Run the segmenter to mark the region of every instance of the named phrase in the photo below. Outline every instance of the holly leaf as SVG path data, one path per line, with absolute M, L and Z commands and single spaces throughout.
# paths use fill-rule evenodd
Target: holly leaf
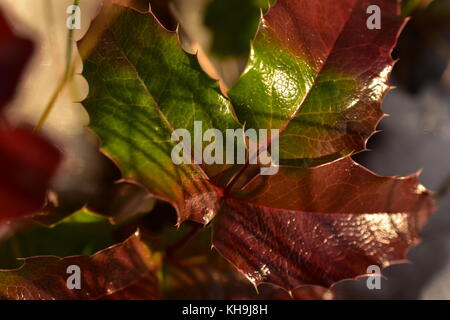
M 196 57 L 181 50 L 175 33 L 163 29 L 152 15 L 115 5 L 104 7 L 79 46 L 84 63 L 83 73 L 90 85 L 90 93 L 84 104 L 91 117 L 91 126 L 101 139 L 102 149 L 118 164 L 125 180 L 138 180 L 158 197 L 173 204 L 178 213 L 178 223 L 188 219 L 208 224 L 215 215 L 213 246 L 256 285 L 267 281 L 291 291 L 304 284 L 330 285 L 334 282 L 362 274 L 372 264 L 383 266 L 404 258 L 406 250 L 418 240 L 418 232 L 433 207 L 428 193 L 415 176 L 406 178 L 380 177 L 354 163 L 347 155 L 364 150 L 366 141 L 382 116 L 380 102 L 389 87 L 387 81 L 392 65 L 390 54 L 403 23 L 398 3 L 390 1 L 309 1 L 279 0 L 264 17 L 253 45 L 248 67 L 238 84 L 228 92 L 229 101 L 219 90 L 216 82 L 207 77 L 198 64 Z M 280 129 L 281 165 L 274 176 L 262 176 L 258 165 L 173 164 L 170 155 L 175 145 L 171 138 L 175 129 L 183 128 L 196 140 L 195 121 L 201 121 L 204 131 L 213 127 L 221 131 L 244 127 L 259 129 Z M 366 29 L 367 6 L 377 4 L 383 11 L 381 30 Z
M 374 265 L 384 267 L 404 258 L 408 249 L 419 241 L 419 232 L 433 208 L 428 192 L 419 184 L 417 174 L 407 178 L 380 177 L 358 165 L 348 157 L 328 165 L 308 169 L 304 168 L 282 167 L 276 176 L 258 176 L 232 197 L 225 200 L 218 217 L 214 222 L 213 245 L 221 254 L 238 268 L 255 285 L 267 282 L 276 284 L 288 290 L 292 290 L 304 284 L 314 284 L 328 287 L 339 280 L 351 278 L 367 272 L 367 266 Z
M 380 103 L 389 88 L 388 78 L 392 69 L 393 61 L 390 55 L 404 22 L 398 2 L 382 0 L 308 1 L 281 0 L 277 2 L 264 17 L 253 45 L 248 65 L 241 79 L 228 93 L 239 120 L 251 128 L 280 129 L 280 160 L 282 164 L 308 166 L 321 164 L 365 149 L 366 141 L 373 133 L 383 114 L 380 108 Z M 370 30 L 367 26 L 367 7 L 377 4 L 381 10 L 381 29 Z
M 171 202 L 179 211 L 179 223 L 189 218 L 201 222 L 209 222 L 204 218 L 217 211 L 218 199 L 214 187 L 209 184 L 207 176 L 199 165 L 175 165 L 171 159 L 171 151 L 177 143 L 171 140 L 172 132 L 177 128 L 185 128 L 193 133 L 195 120 L 202 121 L 204 130 L 211 128 L 237 128 L 239 125 L 232 116 L 227 99 L 221 95 L 217 83 L 204 74 L 195 57 L 187 54 L 180 47 L 174 34 L 163 29 L 154 17 L 119 6 L 105 6 L 80 44 L 80 54 L 85 57 L 83 74 L 91 84 L 89 95 L 83 104 L 90 114 L 91 127 L 100 136 L 103 150 L 116 161 L 126 180 L 139 180 L 159 198 Z M 98 33 L 106 29 L 98 39 Z
M 17 270 L 0 270 L 0 298 L 5 299 L 25 300 L 60 299 L 103 299 L 124 293 L 127 289 L 134 290 L 135 285 L 154 274 L 156 266 L 151 257 L 151 253 L 145 245 L 141 242 L 138 234 L 135 234 L 122 243 L 108 248 L 90 256 L 86 255 L 63 258 L 51 257 L 35 257 L 23 259 L 23 265 Z M 74 265 L 80 267 L 81 283 L 81 289 L 69 289 L 67 284 L 70 274 L 67 273 L 68 267 Z

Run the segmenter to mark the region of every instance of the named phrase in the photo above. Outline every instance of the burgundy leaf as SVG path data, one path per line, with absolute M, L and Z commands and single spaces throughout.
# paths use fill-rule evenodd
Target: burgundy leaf
M 416 175 L 406 178 L 380 177 L 354 163 L 348 156 L 365 149 L 365 145 L 383 115 L 379 105 L 389 88 L 388 79 L 393 63 L 390 53 L 404 23 L 397 0 L 343 0 L 338 1 L 278 0 L 276 5 L 264 16 L 246 70 L 239 81 L 227 94 L 231 104 L 218 93 L 217 86 L 202 74 L 195 57 L 188 55 L 180 49 L 175 34 L 162 29 L 151 16 L 118 6 L 105 8 L 79 47 L 84 60 L 84 74 L 90 85 L 90 93 L 84 104 L 91 118 L 91 126 L 101 139 L 103 151 L 116 161 L 125 179 L 137 180 L 156 196 L 171 203 L 177 208 L 180 222 L 188 218 L 207 224 L 212 220 L 214 225 L 213 246 L 255 285 L 268 282 L 292 292 L 308 284 L 329 286 L 338 281 L 366 273 L 367 267 L 374 264 L 382 267 L 404 258 L 409 247 L 418 241 L 420 228 L 434 207 L 428 193 L 419 183 Z M 189 128 L 192 133 L 192 121 L 202 121 L 222 130 L 235 127 L 234 117 L 247 128 L 280 130 L 280 153 L 282 166 L 275 176 L 261 176 L 258 167 L 246 164 L 241 166 L 174 165 L 169 156 L 173 146 L 168 142 L 174 128 Z M 382 30 L 366 29 L 367 9 L 372 3 L 382 7 Z
M 26 129 L 17 128 L 11 129 L 7 128 L 5 129 L 0 129 L 0 220 L 7 218 L 18 217 L 33 213 L 41 209 L 45 203 L 46 194 L 51 178 L 55 172 L 61 160 L 61 154 L 59 150 L 42 137 L 38 136 Z
M 40 257 L 26 258 L 22 267 L 16 270 L 0 270 L 0 298 L 6 299 L 33 300 L 62 299 L 105 299 L 109 296 L 124 295 L 127 289 L 134 290 L 136 285 L 155 272 L 155 266 L 151 259 L 151 254 L 137 233 L 122 243 L 98 252 L 91 256 L 76 256 L 64 258 L 50 257 Z M 68 289 L 67 280 L 70 276 L 67 272 L 68 267 L 74 265 L 80 268 L 81 281 L 81 289 Z M 153 286 L 147 290 L 156 290 Z M 155 282 L 151 284 L 156 287 Z
M 418 241 L 420 229 L 433 209 L 433 204 L 426 189 L 418 183 L 417 175 L 406 178 L 381 177 L 356 164 L 348 157 L 333 163 L 315 168 L 305 169 L 290 167 L 282 167 L 277 175 L 268 177 L 258 176 L 243 188 L 240 193 L 224 200 L 222 210 L 214 224 L 213 244 L 221 254 L 241 271 L 256 285 L 265 282 L 273 283 L 290 291 L 303 284 L 316 284 L 328 286 L 342 279 L 352 278 L 365 273 L 368 266 L 375 265 L 383 267 L 404 258 L 409 247 Z
M 0 11 L 0 113 L 13 96 L 18 82 L 23 70 L 33 51 L 33 45 L 31 41 L 14 35 L 2 13 Z

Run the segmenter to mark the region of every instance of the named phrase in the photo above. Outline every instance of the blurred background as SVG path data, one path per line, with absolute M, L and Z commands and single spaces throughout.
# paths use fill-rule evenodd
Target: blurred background
M 393 54 L 398 61 L 393 72 L 392 82 L 397 88 L 388 94 L 383 104 L 383 111 L 391 115 L 383 120 L 379 128 L 382 132 L 373 136 L 369 142 L 370 151 L 357 155 L 355 159 L 377 173 L 384 175 L 408 175 L 422 169 L 421 181 L 428 188 L 436 192 L 439 207 L 422 232 L 423 241 L 408 253 L 410 263 L 391 266 L 383 271 L 387 279 L 382 281 L 382 290 L 368 291 L 364 280 L 340 282 L 333 290 L 334 297 L 344 299 L 362 298 L 419 299 L 450 299 L 450 40 L 450 0 L 404 0 L 403 15 L 411 17 Z M 63 215 L 75 211 L 87 201 L 92 209 L 126 218 L 127 213 L 151 211 L 156 202 L 137 186 L 116 182 L 121 176 L 112 163 L 98 152 L 98 140 L 85 127 L 89 122 L 89 117 L 79 102 L 87 95 L 88 86 L 83 77 L 79 76 L 82 66 L 75 44 L 86 32 L 99 7 L 101 0 L 80 0 L 81 14 L 81 30 L 74 30 L 73 41 L 69 42 L 66 22 L 68 15 L 65 10 L 74 0 L 1 0 L 0 5 L 15 31 L 35 41 L 37 51 L 28 67 L 15 99 L 9 109 L 8 115 L 12 122 L 36 124 L 64 75 L 69 51 L 73 52 L 71 60 L 75 69 L 75 74 L 59 96 L 50 115 L 43 128 L 44 133 L 52 137 L 64 151 L 65 159 L 52 188 L 53 196 L 50 206 Z M 265 7 L 266 1 L 250 0 L 243 5 L 245 1 L 181 0 L 150 0 L 154 12 L 167 29 L 175 30 L 177 26 L 173 17 L 180 22 L 179 31 L 181 44 L 186 51 L 198 54 L 201 65 L 212 77 L 219 79 L 223 90 L 233 85 L 245 67 L 248 54 L 248 40 L 256 30 L 261 7 Z M 227 38 L 213 31 L 221 23 L 227 23 L 242 46 L 229 45 L 225 42 L 217 43 L 217 37 Z M 145 11 L 146 1 L 136 1 L 136 6 Z M 230 17 L 217 16 L 216 12 L 232 12 Z M 124 203 L 120 200 L 125 197 L 133 199 Z M 230 10 L 223 11 L 224 2 Z M 169 206 L 163 206 L 163 210 L 170 211 Z M 0 230 L 0 240 L 4 231 Z

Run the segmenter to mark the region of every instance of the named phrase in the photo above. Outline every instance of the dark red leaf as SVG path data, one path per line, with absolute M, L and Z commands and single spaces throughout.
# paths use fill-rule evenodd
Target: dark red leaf
M 53 257 L 40 257 L 26 258 L 22 267 L 16 270 L 0 270 L 0 298 L 6 299 L 27 300 L 72 299 L 106 299 L 110 296 L 120 295 L 124 296 L 127 289 L 134 290 L 134 286 L 154 272 L 156 267 L 151 258 L 151 253 L 141 240 L 138 234 L 135 234 L 122 243 L 98 252 L 90 256 L 86 255 L 63 258 Z M 81 289 L 69 289 L 67 285 L 68 274 L 66 269 L 73 264 L 80 268 L 81 284 Z M 156 291 L 156 287 L 146 289 Z M 156 286 L 155 281 L 151 284 Z
M 12 129 L 7 128 L 0 131 L 0 220 L 7 218 L 20 217 L 40 210 L 43 206 L 45 201 L 46 193 L 51 178 L 55 172 L 61 160 L 61 154 L 59 150 L 51 144 L 44 138 L 36 135 L 27 129 L 16 128 Z
M 282 167 L 277 175 L 268 177 L 258 176 L 242 189 L 241 193 L 224 200 L 222 210 L 215 222 L 213 244 L 225 258 L 231 262 L 256 285 L 266 282 L 273 283 L 291 291 L 303 284 L 315 284 L 329 286 L 338 281 L 364 274 L 370 265 L 386 266 L 395 261 L 404 259 L 407 250 L 418 241 L 420 229 L 434 207 L 428 193 L 419 183 L 416 175 L 406 178 L 381 177 L 356 164 L 348 157 L 330 164 L 315 168 L 304 169 L 292 167 Z
M 4 17 L 0 11 L 0 113 L 2 110 L 13 96 L 18 82 L 23 70 L 33 51 L 33 45 L 31 41 L 17 36 L 13 33 Z
M 322 0 L 279 0 L 263 18 L 246 70 L 239 81 L 228 93 L 231 103 L 218 93 L 217 85 L 202 73 L 195 57 L 182 52 L 175 34 L 162 29 L 152 16 L 119 6 L 105 6 L 79 47 L 84 63 L 84 74 L 90 85 L 90 93 L 84 104 L 90 115 L 91 126 L 101 139 L 103 151 L 118 164 L 124 179 L 141 183 L 156 196 L 173 204 L 179 213 L 179 223 L 189 218 L 206 224 L 213 220 L 215 233 L 212 242 L 219 252 L 255 284 L 269 282 L 291 291 L 305 284 L 331 285 L 337 281 L 365 273 L 369 265 L 376 264 L 382 267 L 404 258 L 407 249 L 418 241 L 418 231 L 433 208 L 428 192 L 418 182 L 416 176 L 406 178 L 380 177 L 355 164 L 348 156 L 362 150 L 383 115 L 380 104 L 389 87 L 388 80 L 393 64 L 390 52 L 404 23 L 397 0 Z M 222 130 L 239 127 L 280 130 L 280 170 L 275 176 L 264 176 L 253 166 L 174 165 L 170 158 L 171 145 L 169 138 L 175 128 L 186 128 L 192 134 L 194 120 Z M 379 5 L 382 11 L 382 29 L 369 30 L 367 9 L 370 4 Z

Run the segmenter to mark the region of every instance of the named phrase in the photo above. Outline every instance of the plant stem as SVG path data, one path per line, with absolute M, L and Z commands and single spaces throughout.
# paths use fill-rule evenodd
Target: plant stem
M 46 106 L 37 124 L 34 129 L 34 133 L 39 133 L 52 110 L 58 98 L 65 87 L 68 81 L 71 79 L 74 72 L 74 67 L 72 63 L 72 56 L 73 52 L 72 48 L 73 42 L 73 36 L 74 30 L 69 28 L 66 45 L 66 64 L 64 73 L 63 77 L 60 82 L 47 105 Z M 74 0 L 73 5 L 79 5 L 80 0 Z

